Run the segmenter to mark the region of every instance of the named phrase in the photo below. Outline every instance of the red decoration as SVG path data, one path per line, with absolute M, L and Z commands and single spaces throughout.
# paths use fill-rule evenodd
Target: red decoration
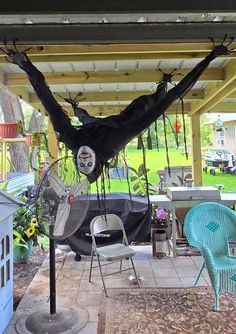
M 14 138 L 18 136 L 19 135 L 18 124 L 16 123 L 0 123 L 0 137 L 3 138 Z
M 182 126 L 182 124 L 178 121 L 176 121 L 173 125 L 173 127 L 176 133 L 179 133 Z
M 75 201 L 75 197 L 72 193 L 69 197 L 69 202 L 74 202 Z

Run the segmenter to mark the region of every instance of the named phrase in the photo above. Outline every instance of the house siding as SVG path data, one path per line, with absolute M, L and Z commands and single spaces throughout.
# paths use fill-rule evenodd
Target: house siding
M 214 130 L 213 131 L 213 146 L 218 147 L 224 147 L 230 151 L 230 153 L 234 155 L 234 158 L 236 158 L 236 120 L 234 121 L 224 122 L 224 140 L 222 144 L 220 141 L 220 133 Z

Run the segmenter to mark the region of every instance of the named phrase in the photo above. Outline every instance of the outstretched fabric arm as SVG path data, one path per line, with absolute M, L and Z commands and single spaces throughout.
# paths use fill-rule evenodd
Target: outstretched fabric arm
M 56 100 L 50 90 L 42 73 L 32 64 L 30 60 L 26 54 L 18 54 L 16 53 L 13 57 L 13 62 L 18 65 L 21 69 L 25 71 L 31 84 L 33 87 L 39 99 L 48 113 L 49 115 L 55 131 L 59 134 L 59 141 L 66 142 L 69 149 L 74 149 L 73 137 L 76 135 L 76 129 L 71 125 L 70 120 L 66 113 Z
M 169 108 L 172 103 L 180 97 L 183 97 L 186 92 L 193 86 L 210 63 L 212 61 L 218 56 L 228 54 L 228 49 L 222 44 L 218 46 L 215 46 L 209 55 L 208 55 L 187 74 L 174 88 L 170 89 L 164 97 L 158 101 L 158 99 L 154 96 L 157 95 L 158 97 L 158 89 L 154 94 L 146 96 L 147 101 L 147 105 L 151 96 L 158 102 L 154 104 L 149 110 L 146 106 L 146 112 L 142 114 L 142 124 L 146 128 L 160 116 Z
M 173 102 L 184 95 L 196 82 L 212 60 L 221 55 L 225 55 L 229 53 L 228 47 L 231 43 L 225 46 L 222 42 L 220 45 L 214 46 L 213 50 L 191 71 L 173 88 L 167 92 L 167 81 L 163 78 L 162 82 L 158 85 L 155 93 L 149 95 L 141 96 L 135 99 L 118 115 L 110 116 L 101 119 L 97 118 L 93 119 L 86 111 L 82 109 L 85 120 L 83 125 L 78 129 L 72 126 L 69 118 L 55 99 L 46 83 L 43 75 L 31 62 L 25 53 L 21 53 L 7 48 L 6 54 L 10 57 L 12 62 L 16 64 L 26 72 L 31 83 L 40 100 L 49 114 L 55 130 L 59 135 L 59 140 L 65 143 L 68 148 L 73 150 L 76 155 L 81 146 L 88 146 L 93 149 L 97 157 L 97 168 L 93 173 L 89 174 L 89 181 L 93 182 L 100 176 L 103 166 L 113 157 L 132 139 L 148 127 L 160 116 L 164 113 Z

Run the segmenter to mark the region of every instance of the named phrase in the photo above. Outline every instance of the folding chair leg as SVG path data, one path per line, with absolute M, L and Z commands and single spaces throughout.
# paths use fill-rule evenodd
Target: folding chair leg
M 131 262 L 135 276 L 135 279 L 136 277 L 138 287 L 140 287 L 139 281 L 134 265 L 133 259 L 134 258 L 130 257 Z
M 120 274 L 122 270 L 122 259 L 120 262 Z
M 91 252 L 91 256 L 90 267 L 89 278 L 89 282 L 91 282 L 92 267 L 93 261 L 94 251 L 92 246 Z
M 194 283 L 194 286 L 196 286 L 198 281 L 205 266 L 205 263 L 204 260 L 199 271 L 196 279 Z
M 105 285 L 105 283 L 103 275 L 101 266 L 99 257 L 97 254 L 97 257 L 99 268 L 102 281 L 104 290 L 105 292 L 105 296 L 108 297 Z

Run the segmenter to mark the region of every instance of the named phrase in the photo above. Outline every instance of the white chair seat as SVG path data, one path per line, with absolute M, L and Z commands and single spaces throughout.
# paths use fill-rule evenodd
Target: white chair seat
M 96 255 L 99 269 L 103 285 L 104 291 L 107 298 L 107 293 L 105 285 L 104 276 L 111 275 L 111 274 L 120 273 L 124 271 L 129 271 L 131 268 L 134 272 L 135 278 L 136 278 L 138 287 L 140 286 L 137 274 L 134 266 L 133 257 L 135 255 L 135 251 L 131 248 L 129 246 L 128 240 L 126 234 L 122 221 L 117 215 L 113 214 L 107 214 L 105 215 L 97 216 L 93 218 L 90 224 L 90 228 L 92 239 L 91 257 L 89 278 L 89 282 L 91 282 L 92 269 L 98 266 L 93 266 L 93 256 Z M 122 232 L 122 243 L 116 243 L 99 247 L 96 242 L 96 236 L 105 231 L 118 231 Z M 120 262 L 120 266 L 119 271 L 115 271 L 107 273 L 103 273 L 101 266 L 104 265 L 106 266 L 115 262 Z M 129 259 L 132 265 L 122 269 L 122 259 Z M 105 260 L 105 264 L 100 264 L 100 259 Z
M 135 256 L 135 251 L 132 249 L 131 248 L 119 243 L 116 244 L 114 244 L 102 247 L 98 247 L 97 249 L 97 253 L 105 260 L 110 261 L 114 261 L 122 259 L 125 257 Z

